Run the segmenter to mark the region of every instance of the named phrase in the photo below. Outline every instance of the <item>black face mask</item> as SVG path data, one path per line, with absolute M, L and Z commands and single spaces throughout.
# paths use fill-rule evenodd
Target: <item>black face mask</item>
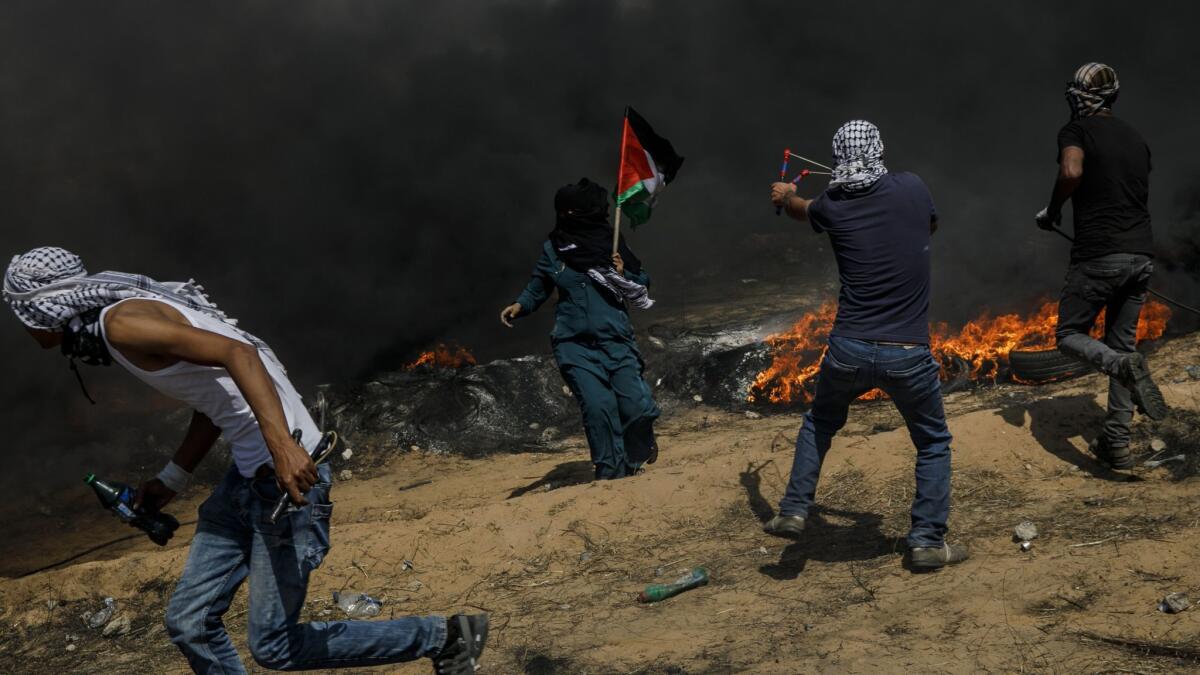
M 87 365 L 97 365 L 106 366 L 111 365 L 112 359 L 104 340 L 100 333 L 99 319 L 102 307 L 87 311 L 72 319 L 64 329 L 61 347 L 63 355 L 69 358 L 69 366 L 77 378 L 83 394 L 92 404 L 96 403 L 87 390 L 76 363 L 77 359 Z
M 93 366 L 97 365 L 106 366 L 111 365 L 112 359 L 104 340 L 100 334 L 99 317 L 101 309 L 97 308 L 84 313 L 72 319 L 65 328 L 61 347 L 63 355 L 73 360 L 77 359 L 87 365 Z

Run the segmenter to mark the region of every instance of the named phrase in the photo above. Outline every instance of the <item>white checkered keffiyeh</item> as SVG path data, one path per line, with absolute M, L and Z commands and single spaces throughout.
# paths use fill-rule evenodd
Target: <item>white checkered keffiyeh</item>
M 269 347 L 255 336 L 236 328 L 236 321 L 217 308 L 193 280 L 186 282 L 159 282 L 146 276 L 108 271 L 89 276 L 79 257 L 64 249 L 56 247 L 39 247 L 12 259 L 4 277 L 3 296 L 19 319 L 30 328 L 55 331 L 61 330 L 74 318 L 86 312 L 130 298 L 162 299 L 208 314 L 234 327 L 251 343 L 274 358 Z
M 878 128 L 870 122 L 863 120 L 852 120 L 842 125 L 835 134 L 832 143 L 835 166 L 829 187 L 838 187 L 848 191 L 856 191 L 866 189 L 888 172 L 882 161 L 884 148 Z
M 1067 84 L 1065 94 L 1071 109 L 1071 116 L 1073 120 L 1092 116 L 1111 105 L 1119 91 L 1119 81 L 1114 69 L 1102 63 L 1093 62 L 1082 65 L 1076 72 L 1072 81 Z

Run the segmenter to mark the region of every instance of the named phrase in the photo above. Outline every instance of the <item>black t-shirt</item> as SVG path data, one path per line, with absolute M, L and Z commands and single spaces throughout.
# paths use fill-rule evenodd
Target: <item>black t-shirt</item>
M 937 216 L 930 193 L 920 178 L 912 173 L 887 173 L 865 191 L 849 192 L 836 188 L 826 190 L 809 207 L 809 218 L 815 231 L 828 233 L 838 266 L 841 285 L 837 316 L 831 335 L 867 340 L 927 344 L 929 340 L 928 312 L 930 288 L 930 229 Z
M 1153 255 L 1153 242 L 1148 204 L 1148 187 L 1151 168 L 1150 150 L 1141 135 L 1127 122 L 1109 115 L 1095 115 L 1067 123 L 1058 134 L 1059 159 L 1065 146 L 1082 147 L 1084 155 L 1082 180 L 1072 197 L 1075 239 L 1071 254 L 1073 260 L 1086 260 L 1113 253 L 1125 253 Z

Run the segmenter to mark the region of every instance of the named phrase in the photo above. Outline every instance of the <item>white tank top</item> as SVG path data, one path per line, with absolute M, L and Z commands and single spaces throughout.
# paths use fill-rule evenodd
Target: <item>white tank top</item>
M 207 416 L 222 432 L 222 436 L 231 446 L 233 458 L 241 476 L 252 477 L 259 466 L 273 463 L 255 416 L 230 375 L 224 368 L 204 366 L 182 361 L 162 369 L 148 372 L 132 364 L 108 342 L 104 319 L 109 311 L 127 299 L 104 308 L 100 315 L 101 332 L 112 357 L 134 375 L 165 395 L 180 401 Z M 283 407 L 289 431 L 298 428 L 302 431 L 301 445 L 311 452 L 318 442 L 320 433 L 297 392 L 276 360 L 260 352 L 263 363 L 274 383 Z M 234 327 L 215 317 L 166 300 L 150 299 L 170 306 L 178 311 L 195 327 L 249 344 L 248 340 Z

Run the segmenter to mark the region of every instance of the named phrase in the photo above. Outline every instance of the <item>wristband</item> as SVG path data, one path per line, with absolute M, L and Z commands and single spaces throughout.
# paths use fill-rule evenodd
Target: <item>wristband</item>
M 166 487 L 177 494 L 183 491 L 189 482 L 192 475 L 174 462 L 170 461 L 156 476 Z

